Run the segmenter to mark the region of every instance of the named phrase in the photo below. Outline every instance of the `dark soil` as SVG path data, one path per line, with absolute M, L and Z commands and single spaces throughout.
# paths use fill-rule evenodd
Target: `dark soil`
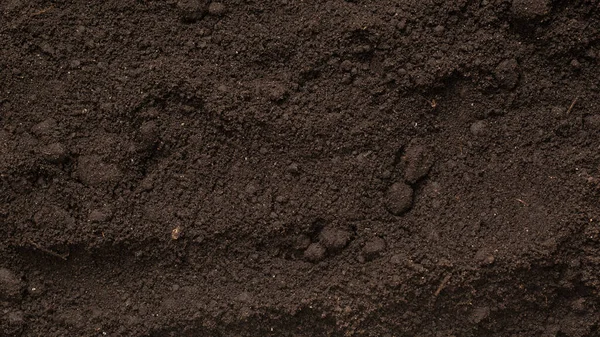
M 517 0 L 293 1 L 115 0 L 97 1 L 1 0 L 0 15 L 0 336 L 600 336 L 600 0 Z

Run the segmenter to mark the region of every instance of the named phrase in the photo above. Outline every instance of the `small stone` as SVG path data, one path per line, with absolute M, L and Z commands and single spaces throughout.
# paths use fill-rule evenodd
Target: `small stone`
M 351 238 L 350 232 L 346 230 L 334 228 L 325 228 L 320 235 L 320 243 L 329 251 L 338 251 L 346 247 L 349 242 Z
M 386 247 L 386 243 L 384 239 L 377 237 L 372 239 L 366 243 L 362 250 L 363 254 L 367 260 L 371 260 L 377 257 L 384 251 Z
M 484 121 L 477 121 L 473 123 L 472 123 L 470 127 L 470 132 L 475 136 L 482 136 L 486 134 L 487 132 L 487 123 Z
M 67 158 L 67 151 L 65 147 L 60 143 L 56 142 L 57 143 L 52 143 L 43 147 L 40 152 L 46 161 L 53 163 L 59 163 L 64 162 Z
M 571 67 L 572 67 L 577 70 L 581 68 L 581 64 L 578 60 L 574 59 L 570 62 Z
M 481 248 L 483 249 L 478 250 L 475 255 L 475 260 L 478 262 L 480 266 L 488 266 L 494 263 L 495 259 L 495 258 L 489 250 L 485 248 Z
M 508 59 L 503 61 L 496 67 L 494 71 L 494 75 L 499 85 L 504 88 L 509 89 L 513 89 L 517 84 L 519 80 L 519 67 L 518 62 L 514 59 Z
M 439 25 L 435 27 L 434 30 L 435 35 L 442 36 L 445 30 L 445 27 L 441 25 Z
M 11 271 L 5 268 L 0 268 L 0 300 L 16 300 L 20 298 L 23 284 L 21 280 Z
M 223 3 L 219 2 L 213 2 L 209 4 L 208 10 L 209 14 L 215 16 L 221 16 L 225 14 L 227 10 L 226 7 Z
M 413 191 L 410 186 L 403 182 L 395 182 L 388 190 L 385 199 L 385 206 L 388 211 L 393 214 L 398 216 L 403 214 L 408 211 L 412 207 L 413 199 Z
M 304 257 L 308 260 L 312 262 L 316 262 L 320 261 L 325 257 L 326 249 L 321 244 L 317 243 L 311 243 L 304 252 Z
M 278 203 L 282 204 L 287 202 L 288 200 L 288 198 L 286 196 L 282 195 L 278 195 L 277 197 L 276 195 L 275 201 Z

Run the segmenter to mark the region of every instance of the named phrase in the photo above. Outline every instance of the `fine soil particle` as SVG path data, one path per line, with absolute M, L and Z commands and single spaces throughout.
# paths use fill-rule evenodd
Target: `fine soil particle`
M 492 336 L 599 337 L 600 313 L 600 14 L 598 1 L 528 0 L 319 1 L 119 0 L 89 1 L 1 0 L 0 11 L 0 336 Z

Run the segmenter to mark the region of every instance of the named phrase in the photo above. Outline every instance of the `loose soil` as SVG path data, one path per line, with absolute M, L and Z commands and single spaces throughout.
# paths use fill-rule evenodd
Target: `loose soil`
M 596 0 L 515 0 L 291 1 L 115 0 L 97 1 L 1 0 L 0 13 L 0 336 L 600 336 L 600 2 Z

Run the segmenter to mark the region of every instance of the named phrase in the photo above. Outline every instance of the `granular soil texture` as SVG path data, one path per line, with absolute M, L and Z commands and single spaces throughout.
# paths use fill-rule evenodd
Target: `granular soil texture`
M 515 0 L 293 1 L 115 0 L 97 1 L 1 0 L 0 16 L 0 336 L 600 336 L 600 2 L 596 0 Z

